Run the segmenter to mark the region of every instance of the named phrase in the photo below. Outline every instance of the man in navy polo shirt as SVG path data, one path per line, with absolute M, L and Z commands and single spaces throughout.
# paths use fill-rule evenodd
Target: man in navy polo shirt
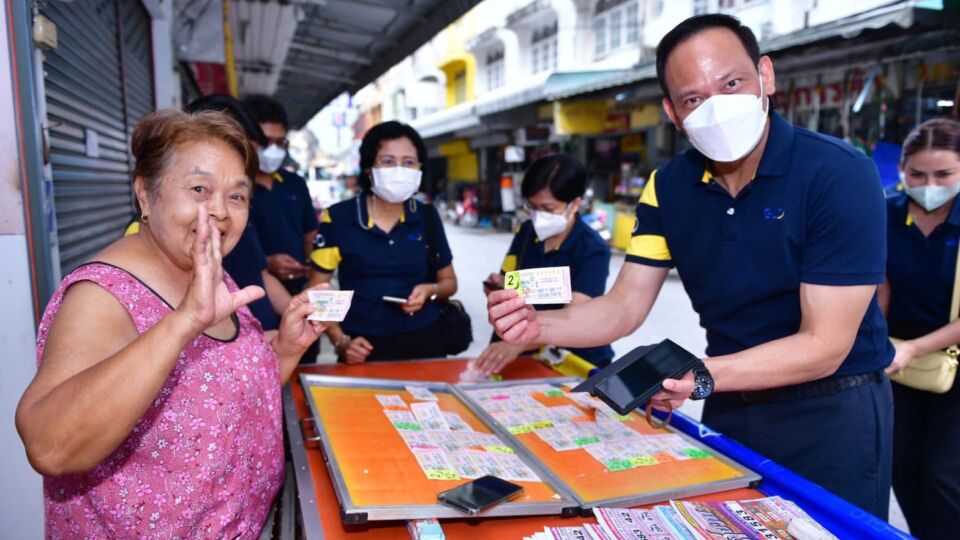
M 606 344 L 635 331 L 647 316 L 671 267 L 675 267 L 708 335 L 705 368 L 666 382 L 654 404 L 677 407 L 687 398 L 702 399 L 716 391 L 705 404 L 703 422 L 884 519 L 889 503 L 892 433 L 892 396 L 884 371 L 894 354 L 875 295 L 885 269 L 885 208 L 879 176 L 871 161 L 844 142 L 791 126 L 770 109 L 769 96 L 776 92 L 772 60 L 760 56 L 755 36 L 733 16 L 703 14 L 684 21 L 664 37 L 657 50 L 657 70 L 666 114 L 695 147 L 651 175 L 637 207 L 637 222 L 627 259 L 613 289 L 605 296 L 557 312 L 536 312 L 509 290 L 489 296 L 489 318 L 502 338 L 513 343 L 546 342 L 579 347 Z
M 281 281 L 291 294 L 299 293 L 305 287 L 310 268 L 307 261 L 319 224 L 305 180 L 297 174 L 282 170 L 280 166 L 287 153 L 287 117 L 282 105 L 267 96 L 255 95 L 244 99 L 266 138 L 266 146 L 258 148 L 260 171 L 256 178 L 250 218 L 256 228 L 260 242 L 267 257 L 269 271 Z

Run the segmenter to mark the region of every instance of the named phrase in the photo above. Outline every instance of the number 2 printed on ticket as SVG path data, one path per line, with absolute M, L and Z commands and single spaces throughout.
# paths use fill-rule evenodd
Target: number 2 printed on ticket
M 523 297 L 528 304 L 563 304 L 570 303 L 572 299 L 572 293 L 569 267 L 550 267 L 544 268 L 525 269 L 505 273 L 505 289 L 517 291 L 519 295 Z

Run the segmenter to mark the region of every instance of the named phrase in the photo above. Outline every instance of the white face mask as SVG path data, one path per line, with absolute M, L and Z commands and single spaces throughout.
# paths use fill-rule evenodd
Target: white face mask
M 960 193 L 960 182 L 948 186 L 926 185 L 911 188 L 904 185 L 904 190 L 907 195 L 927 211 L 929 212 L 941 207 L 950 202 Z
M 692 112 L 683 122 L 684 132 L 693 146 L 708 158 L 716 162 L 732 162 L 741 159 L 756 147 L 762 135 L 767 119 L 767 111 L 763 111 L 763 102 L 768 101 L 764 94 L 762 77 L 760 77 L 760 97 L 749 94 L 721 94 L 710 97 Z
M 420 170 L 403 167 L 391 167 L 387 168 L 372 168 L 373 180 L 372 191 L 377 196 L 390 203 L 402 203 L 411 197 L 419 190 L 422 174 Z
M 267 174 L 271 174 L 277 171 L 282 163 L 286 155 L 286 150 L 275 144 L 272 144 L 265 149 L 262 148 L 258 149 L 259 165 L 260 171 Z
M 543 241 L 560 234 L 566 230 L 569 220 L 566 209 L 563 213 L 558 214 L 542 211 L 533 211 L 533 226 L 538 238 Z

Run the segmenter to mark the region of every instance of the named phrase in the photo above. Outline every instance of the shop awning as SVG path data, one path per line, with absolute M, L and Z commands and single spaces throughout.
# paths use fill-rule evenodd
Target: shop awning
M 301 127 L 319 110 L 343 92 L 355 93 L 404 59 L 477 4 L 479 0 L 284 0 L 277 1 L 231 0 L 228 5 L 234 57 L 240 94 L 261 93 L 275 96 L 285 105 L 292 127 Z M 207 62 L 222 65 L 225 61 L 223 33 L 223 5 L 221 0 L 174 0 L 176 46 L 179 60 L 187 62 Z
M 897 26 L 908 29 L 918 23 L 928 23 L 942 27 L 944 14 L 941 9 L 937 9 L 937 5 L 942 6 L 942 2 L 912 2 L 897 2 L 875 9 L 798 31 L 764 40 L 759 43 L 762 53 L 769 53 L 814 43 L 835 38 L 850 39 L 858 36 L 865 31 L 879 29 L 891 26 Z
M 418 132 L 425 139 L 480 125 L 474 102 L 459 104 L 450 108 L 441 110 L 424 117 L 409 122 Z
M 545 89 L 548 78 L 553 74 L 549 72 L 543 72 L 527 79 L 521 83 L 502 87 L 486 93 L 476 100 L 476 111 L 478 115 L 484 116 L 511 109 L 528 104 L 543 100 L 545 96 Z
M 545 99 L 550 100 L 555 100 L 632 83 L 638 81 L 655 77 L 656 75 L 655 64 L 646 64 L 629 69 L 618 70 L 554 73 L 548 80 L 545 91 Z

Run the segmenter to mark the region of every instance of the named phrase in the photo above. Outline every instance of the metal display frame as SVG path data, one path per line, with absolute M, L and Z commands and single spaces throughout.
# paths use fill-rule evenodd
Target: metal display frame
M 501 504 L 474 516 L 469 516 L 452 508 L 439 504 L 381 505 L 361 506 L 354 503 L 335 453 L 330 436 L 318 414 L 319 409 L 310 391 L 311 387 L 323 386 L 327 387 L 402 390 L 408 385 L 425 387 L 431 391 L 449 394 L 458 400 L 470 411 L 476 415 L 475 408 L 466 402 L 451 383 L 437 382 L 318 375 L 302 373 L 299 378 L 308 407 L 308 416 L 300 420 L 298 434 L 302 433 L 306 423 L 312 423 L 316 433 L 315 437 L 302 436 L 301 440 L 317 442 L 322 452 L 338 502 L 343 523 L 348 525 L 361 524 L 373 521 L 406 520 L 435 518 L 478 519 L 493 517 L 549 515 L 569 516 L 578 515 L 581 508 L 576 498 L 570 493 L 562 482 L 557 481 L 527 449 L 512 438 L 505 438 L 484 419 L 478 416 L 491 431 L 501 437 L 504 444 L 511 447 L 525 464 L 533 470 L 549 488 L 560 497 L 552 501 L 524 502 L 512 502 Z M 305 501 L 301 493 L 301 508 L 312 507 L 312 514 L 317 515 L 314 501 Z M 313 521 L 313 517 L 304 512 L 304 523 Z M 295 460 L 298 476 L 303 469 Z
M 663 502 L 669 500 L 681 499 L 741 488 L 752 488 L 757 486 L 762 477 L 754 471 L 715 451 L 710 452 L 712 457 L 743 474 L 743 477 L 709 482 L 678 488 L 648 492 L 634 495 L 595 500 L 585 500 L 556 473 L 545 464 L 519 439 L 489 413 L 466 392 L 477 390 L 546 384 L 565 390 L 563 383 L 581 382 L 581 379 L 574 377 L 551 377 L 546 378 L 476 383 L 461 383 L 453 385 L 455 391 L 470 410 L 501 437 L 510 441 L 512 445 L 533 458 L 547 473 L 552 481 L 560 483 L 585 511 L 595 507 L 633 507 Z M 710 447 L 673 426 L 667 425 L 665 429 L 679 436 L 693 447 L 707 451 Z

